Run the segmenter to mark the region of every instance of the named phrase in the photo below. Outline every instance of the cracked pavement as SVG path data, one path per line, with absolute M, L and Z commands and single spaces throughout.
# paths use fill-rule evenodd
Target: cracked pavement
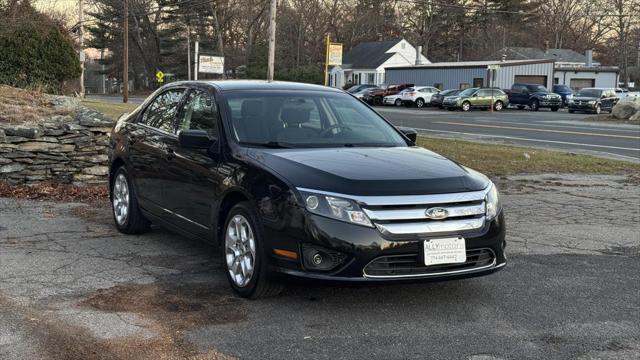
M 621 176 L 549 175 L 516 176 L 498 180 L 507 219 L 509 265 L 502 271 L 486 277 L 449 282 L 362 286 L 292 283 L 281 296 L 255 302 L 234 297 L 223 273 L 219 250 L 155 227 L 151 233 L 139 236 L 124 236 L 115 231 L 108 206 L 32 201 L 0 198 L 0 359 L 225 359 L 229 358 L 394 359 L 640 359 L 640 184 Z

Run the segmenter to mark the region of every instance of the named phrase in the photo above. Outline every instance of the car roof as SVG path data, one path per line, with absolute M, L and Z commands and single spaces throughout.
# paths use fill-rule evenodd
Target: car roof
M 307 91 L 318 91 L 339 92 L 343 92 L 342 90 L 334 88 L 318 85 L 305 83 L 278 81 L 254 80 L 203 80 L 199 81 L 182 81 L 169 84 L 174 86 L 195 85 L 205 85 L 213 86 L 222 91 L 247 90 L 284 90 Z

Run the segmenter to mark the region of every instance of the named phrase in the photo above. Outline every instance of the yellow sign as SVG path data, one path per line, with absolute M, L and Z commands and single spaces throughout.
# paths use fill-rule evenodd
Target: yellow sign
M 156 73 L 156 79 L 158 83 L 163 83 L 164 81 L 164 73 L 162 71 L 158 70 Z
M 328 49 L 329 56 L 328 65 L 342 65 L 342 55 L 343 45 L 340 43 L 330 43 L 329 46 L 329 51 Z

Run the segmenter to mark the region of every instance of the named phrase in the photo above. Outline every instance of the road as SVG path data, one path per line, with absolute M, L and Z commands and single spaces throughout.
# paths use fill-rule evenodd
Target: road
M 640 358 L 640 282 L 640 206 L 640 185 L 620 176 L 553 175 L 541 176 L 519 176 L 501 180 L 502 198 L 506 214 L 509 263 L 503 271 L 484 277 L 450 282 L 368 286 L 325 285 L 310 283 L 289 284 L 289 288 L 279 297 L 254 301 L 237 298 L 231 292 L 224 274 L 220 250 L 172 234 L 159 228 L 140 236 L 124 236 L 115 230 L 107 201 L 90 205 L 20 200 L 0 198 L 0 359 L 230 359 L 449 359 L 482 360 L 525 359 L 631 360 Z
M 460 138 L 488 142 L 502 143 L 550 149 L 558 149 L 580 153 L 586 153 L 625 160 L 640 161 L 640 126 L 637 125 L 582 121 L 593 115 L 581 114 L 569 114 L 565 109 L 554 113 L 545 108 L 537 112 L 511 109 L 493 113 L 487 111 L 453 112 L 431 108 L 415 109 L 388 107 L 376 107 L 375 109 L 396 125 L 412 127 L 426 134 L 442 137 Z M 94 95 L 90 98 L 102 101 L 117 102 L 121 101 L 121 97 Z M 145 97 L 134 96 L 129 98 L 132 103 L 141 103 Z
M 492 113 L 488 111 L 453 112 L 436 109 L 413 109 L 386 107 L 379 107 L 375 109 L 396 125 L 412 127 L 423 133 L 440 136 L 512 144 L 535 147 L 567 150 L 575 152 L 587 153 L 636 161 L 640 161 L 640 126 L 628 124 L 614 124 L 581 120 L 592 116 L 584 114 L 570 114 L 564 110 L 555 113 L 545 109 L 535 112 L 511 109 Z

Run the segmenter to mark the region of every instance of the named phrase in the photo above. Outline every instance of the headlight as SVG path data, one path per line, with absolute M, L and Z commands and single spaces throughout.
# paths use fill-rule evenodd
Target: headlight
M 570 98 L 569 97 L 568 102 L 569 104 L 573 104 L 574 102 L 574 100 Z
M 370 220 L 355 201 L 348 199 L 330 196 L 316 193 L 301 191 L 300 193 L 304 201 L 306 209 L 310 212 L 319 215 L 346 222 L 369 227 L 373 227 L 373 226 Z
M 501 207 L 498 190 L 495 185 L 491 182 L 491 188 L 487 194 L 485 198 L 486 208 L 486 214 L 487 220 L 493 219 L 498 213 Z
M 593 105 L 597 102 L 593 100 L 588 102 L 590 105 Z

